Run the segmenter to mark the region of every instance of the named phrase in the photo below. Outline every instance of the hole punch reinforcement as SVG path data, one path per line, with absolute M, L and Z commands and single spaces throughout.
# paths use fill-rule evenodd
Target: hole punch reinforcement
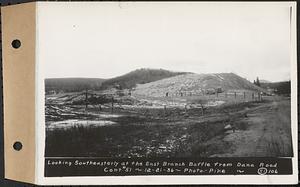
M 14 150 L 19 151 L 21 150 L 23 146 L 21 142 L 17 141 L 13 144 L 13 146 Z

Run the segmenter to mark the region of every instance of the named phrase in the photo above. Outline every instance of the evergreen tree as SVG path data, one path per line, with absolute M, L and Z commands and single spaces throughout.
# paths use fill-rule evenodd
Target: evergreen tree
M 256 80 L 256 85 L 259 86 L 260 86 L 260 82 L 258 76 Z

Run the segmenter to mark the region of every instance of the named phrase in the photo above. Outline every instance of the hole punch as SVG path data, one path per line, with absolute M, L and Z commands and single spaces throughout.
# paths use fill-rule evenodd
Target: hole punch
M 21 41 L 17 39 L 15 40 L 13 40 L 11 44 L 13 48 L 18 49 L 21 45 Z
M 18 141 L 13 144 L 13 147 L 16 151 L 20 151 L 21 150 L 23 146 L 21 142 Z

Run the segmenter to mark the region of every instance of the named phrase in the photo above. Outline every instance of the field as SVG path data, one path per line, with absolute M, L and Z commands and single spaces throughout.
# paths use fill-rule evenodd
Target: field
M 150 97 L 135 95 L 106 95 L 102 93 L 77 93 L 69 93 L 46 95 L 46 157 L 60 157 L 64 156 L 75 157 L 191 157 L 284 157 L 292 155 L 290 98 L 277 96 L 264 96 L 260 99 L 252 93 L 223 94 L 225 93 L 201 96 L 185 94 L 166 97 Z

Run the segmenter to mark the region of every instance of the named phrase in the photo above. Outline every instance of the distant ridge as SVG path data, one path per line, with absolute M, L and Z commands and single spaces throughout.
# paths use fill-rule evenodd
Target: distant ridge
M 45 80 L 45 89 L 46 93 L 50 91 L 61 92 L 74 92 L 81 91 L 87 89 L 100 90 L 102 84 L 105 79 L 97 78 L 48 78 L 46 79 Z
M 195 92 L 201 92 L 206 89 L 215 89 L 220 88 L 224 91 L 244 91 L 244 90 L 260 92 L 265 90 L 257 86 L 245 79 L 233 73 L 228 73 L 206 74 L 200 74 L 190 73 L 188 74 L 180 75 L 173 77 L 167 78 L 153 82 L 145 84 L 140 84 L 135 88 L 134 94 L 144 95 L 151 96 L 161 96 L 168 92 L 169 93 L 173 93 L 186 91 Z
M 291 92 L 291 81 L 282 81 L 280 82 L 273 82 L 265 83 L 261 83 L 261 87 L 265 88 L 266 89 L 274 89 L 274 92 L 277 94 L 290 94 Z
M 102 88 L 105 89 L 118 85 L 121 89 L 126 89 L 135 87 L 138 84 L 143 84 L 171 77 L 184 74 L 187 74 L 187 72 L 174 72 L 162 69 L 156 69 L 142 68 L 130 72 L 124 75 L 109 79 L 104 82 L 103 81 Z
M 236 90 L 241 91 L 245 90 L 258 92 L 265 92 L 265 89 L 257 86 L 245 79 L 233 73 L 200 74 L 185 72 L 174 72 L 162 69 L 154 69 L 142 68 L 130 72 L 124 75 L 109 79 L 93 78 L 53 78 L 45 79 L 45 87 L 46 93 L 51 91 L 60 92 L 75 92 L 82 91 L 86 89 L 93 90 L 104 90 L 112 88 L 123 89 L 129 89 L 134 88 L 133 94 L 136 94 L 154 96 L 161 96 L 168 92 L 173 93 L 186 91 L 193 92 L 202 92 L 207 89 L 218 89 L 220 88 L 224 91 Z
M 174 72 L 162 69 L 156 69 L 142 68 L 130 72 L 121 76 L 109 79 L 93 78 L 49 78 L 45 79 L 45 88 L 46 92 L 52 91 L 59 92 L 74 92 L 81 91 L 86 89 L 99 90 L 103 90 L 115 87 L 119 89 L 129 89 L 134 87 L 138 84 L 142 84 L 163 79 L 166 78 L 183 74 L 187 74 L 187 72 Z
M 261 79 L 263 80 L 259 80 L 260 83 L 273 83 L 271 81 L 265 80 Z

